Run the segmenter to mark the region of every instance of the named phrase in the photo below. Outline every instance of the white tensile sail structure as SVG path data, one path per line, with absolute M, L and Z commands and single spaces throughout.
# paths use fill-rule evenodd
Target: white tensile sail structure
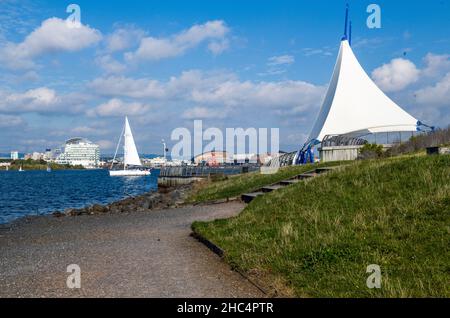
M 341 46 L 330 85 L 318 117 L 308 140 L 321 142 L 325 136 L 349 134 L 354 135 L 365 135 L 371 133 L 402 131 L 417 131 L 419 121 L 406 112 L 381 91 L 366 73 L 359 63 L 350 46 L 348 40 L 341 40 Z
M 110 176 L 141 176 L 150 175 L 150 171 L 146 170 L 136 169 L 135 167 L 142 167 L 142 165 L 135 143 L 129 122 L 126 116 L 123 132 L 124 142 L 124 170 L 110 170 Z M 121 138 L 120 138 L 113 161 L 113 165 L 115 160 L 119 146 L 121 142 Z M 129 167 L 133 167 L 131 170 Z
M 342 40 L 337 60 L 329 87 L 317 119 L 305 145 L 298 152 L 294 159 L 294 164 L 312 162 L 314 161 L 312 150 L 313 146 L 323 142 L 325 138 L 336 136 L 360 137 L 370 134 L 389 132 L 421 131 L 420 127 L 434 128 L 423 124 L 404 110 L 389 98 L 370 78 L 359 63 L 351 48 L 351 22 L 349 38 L 347 29 L 348 15 L 348 5 L 347 7 L 344 36 Z

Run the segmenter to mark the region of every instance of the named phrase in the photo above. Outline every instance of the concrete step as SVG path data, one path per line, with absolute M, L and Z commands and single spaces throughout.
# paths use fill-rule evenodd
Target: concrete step
M 305 179 L 316 177 L 318 175 L 315 173 L 306 173 L 302 174 L 298 176 L 297 177 L 297 178 L 302 180 Z
M 301 179 L 291 179 L 289 180 L 285 180 L 280 182 L 281 185 L 287 186 L 301 182 Z
M 262 188 L 262 192 L 266 193 L 270 192 L 275 191 L 282 188 L 286 186 L 286 185 L 281 184 L 277 184 L 275 185 L 267 186 Z
M 256 192 L 244 194 L 241 196 L 241 200 L 246 203 L 248 204 L 249 203 L 257 197 L 264 194 L 264 192 L 260 191 L 262 192 Z
M 334 169 L 334 167 L 324 167 L 322 168 L 317 168 L 314 170 L 306 172 L 302 174 L 296 176 L 290 179 L 281 181 L 279 183 L 266 186 L 255 192 L 251 193 L 243 194 L 241 197 L 242 201 L 248 204 L 257 197 L 265 194 L 266 193 L 272 192 L 282 188 L 288 186 L 301 182 L 303 180 L 313 178 L 317 176 L 328 172 Z

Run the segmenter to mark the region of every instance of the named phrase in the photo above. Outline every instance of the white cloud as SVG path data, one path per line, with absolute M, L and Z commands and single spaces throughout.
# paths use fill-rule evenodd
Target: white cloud
M 100 146 L 101 150 L 113 150 L 116 146 L 113 141 L 107 140 L 100 140 L 95 143 L 98 144 Z
M 109 97 L 118 96 L 134 98 L 163 98 L 167 93 L 158 81 L 147 79 L 134 79 L 121 76 L 110 76 L 105 78 L 98 78 L 89 83 L 89 87 L 98 94 Z
M 121 27 L 115 30 L 113 33 L 106 36 L 105 41 L 106 50 L 110 53 L 119 51 L 123 51 L 132 47 L 138 44 L 141 39 L 145 36 L 145 32 L 142 30 L 133 26 L 124 26 L 126 27 Z
M 164 38 L 146 37 L 141 40 L 139 47 L 135 52 L 129 52 L 125 54 L 125 59 L 130 62 L 136 62 L 149 60 L 154 61 L 183 55 L 187 51 L 197 46 L 206 41 L 208 42 L 209 50 L 215 54 L 220 53 L 229 46 L 225 36 L 229 33 L 229 29 L 223 21 L 219 20 L 209 21 L 200 25 L 194 25 L 189 29 L 172 36 Z
M 450 70 L 450 54 L 436 55 L 438 54 L 429 53 L 424 57 L 425 67 L 422 71 L 423 75 L 431 77 L 435 77 L 444 74 L 449 70 Z
M 142 115 L 150 110 L 150 106 L 137 102 L 125 102 L 117 98 L 113 98 L 105 103 L 101 104 L 95 108 L 87 111 L 87 115 L 92 117 L 96 116 L 105 117 L 117 117 L 129 115 Z
M 269 60 L 268 65 L 271 66 L 288 65 L 292 64 L 296 61 L 295 60 L 294 56 L 290 55 L 284 55 L 280 56 L 274 56 L 269 58 Z
M 13 93 L 6 96 L 3 103 L 0 103 L 0 111 L 19 112 L 37 112 L 53 110 L 57 104 L 59 99 L 55 91 L 46 87 L 39 87 L 41 88 L 32 89 L 27 91 L 23 93 Z
M 121 63 L 116 60 L 110 55 L 103 55 L 105 56 L 100 56 L 96 58 L 96 63 L 108 74 L 116 74 L 124 72 L 126 69 L 126 65 Z
M 10 92 L 8 93 L 0 91 L 0 112 L 13 113 L 70 113 L 72 114 L 81 112 L 84 107 L 84 104 L 90 97 L 82 94 L 74 93 L 59 96 L 55 90 L 45 87 L 40 87 L 23 92 Z
M 254 82 L 250 81 L 240 81 L 236 75 L 231 73 L 206 73 L 196 70 L 183 72 L 179 77 L 172 77 L 165 82 L 148 79 L 135 79 L 123 77 L 110 77 L 97 79 L 90 83 L 90 87 L 97 93 L 107 97 L 119 97 L 146 99 L 150 99 L 158 101 L 184 101 L 202 105 L 203 107 L 216 106 L 239 107 L 249 107 L 282 108 L 287 109 L 297 107 L 308 109 L 312 107 L 318 107 L 325 91 L 325 87 L 299 81 Z
M 332 50 L 328 47 L 323 47 L 325 48 L 304 48 L 302 51 L 304 56 L 308 57 L 317 55 L 329 57 L 327 56 L 333 56 Z
M 222 119 L 226 118 L 228 114 L 226 110 L 222 108 L 220 109 L 213 109 L 205 107 L 195 107 L 187 110 L 183 113 L 182 117 L 185 119 Z
M 391 62 L 380 67 L 375 69 L 372 73 L 372 77 L 379 87 L 383 90 L 387 92 L 392 92 L 399 91 L 405 88 L 411 84 L 417 82 L 419 79 L 420 71 L 415 65 L 415 64 L 408 60 L 400 58 L 392 59 Z
M 0 50 L 0 62 L 5 66 L 12 69 L 26 69 L 35 67 L 33 58 L 51 52 L 73 52 L 81 50 L 94 44 L 100 41 L 102 37 L 101 33 L 97 30 L 93 29 L 88 26 L 80 24 L 76 27 L 64 20 L 57 18 L 51 18 L 42 22 L 42 24 L 32 32 L 20 43 L 14 43 L 8 42 Z
M 429 105 L 442 105 L 448 107 L 450 106 L 450 72 L 447 75 L 434 85 L 430 86 L 420 89 L 415 92 L 417 102 L 420 104 Z
M 223 39 L 219 41 L 214 41 L 209 43 L 208 45 L 208 49 L 210 50 L 213 55 L 219 55 L 228 49 L 230 44 L 228 39 Z

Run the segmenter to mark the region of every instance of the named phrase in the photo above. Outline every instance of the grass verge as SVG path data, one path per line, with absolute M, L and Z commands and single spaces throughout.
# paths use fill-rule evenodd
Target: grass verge
M 329 162 L 331 163 L 316 164 L 312 165 L 294 166 L 280 168 L 278 172 L 274 174 L 263 174 L 256 172 L 234 176 L 231 176 L 224 180 L 217 181 L 209 180 L 195 184 L 194 188 L 187 200 L 188 203 L 199 203 L 222 199 L 232 198 L 241 195 L 241 194 L 251 192 L 269 184 L 276 183 L 313 169 L 318 167 L 329 166 L 334 166 L 342 164 L 342 162 Z
M 279 190 L 255 199 L 238 217 L 206 223 L 197 222 L 192 225 L 194 230 L 225 250 L 225 259 L 234 267 L 252 276 L 256 276 L 268 286 L 276 288 L 281 295 L 304 297 L 449 297 L 450 263 L 450 156 L 417 157 L 397 158 L 356 163 L 342 170 Z M 367 289 L 366 281 L 370 274 L 365 272 L 369 264 L 379 264 L 382 272 L 382 289 Z

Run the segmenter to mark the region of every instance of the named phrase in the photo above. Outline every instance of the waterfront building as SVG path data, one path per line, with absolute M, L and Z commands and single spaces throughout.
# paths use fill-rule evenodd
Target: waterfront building
M 233 157 L 229 155 L 226 151 L 210 151 L 212 152 L 207 152 L 197 156 L 192 159 L 193 163 L 197 165 L 210 165 L 208 166 L 222 165 L 228 162 L 233 162 Z
M 96 168 L 99 166 L 100 158 L 100 149 L 99 145 L 95 144 L 88 140 L 83 138 L 74 138 L 67 141 L 66 142 L 61 152 L 56 159 L 55 162 L 59 164 L 80 165 L 86 168 Z
M 10 156 L 11 160 L 17 160 L 19 159 L 19 155 L 18 151 L 11 151 L 11 152 Z

